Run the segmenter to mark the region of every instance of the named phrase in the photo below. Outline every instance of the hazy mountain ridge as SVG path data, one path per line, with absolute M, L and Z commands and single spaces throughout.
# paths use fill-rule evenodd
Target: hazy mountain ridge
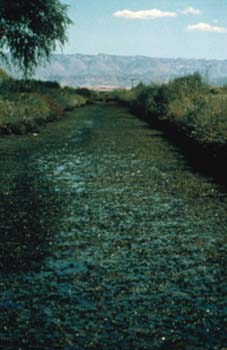
M 196 71 L 200 72 L 209 83 L 219 85 L 227 84 L 227 60 L 223 60 L 187 59 L 182 59 L 154 58 L 143 56 L 119 56 L 102 54 L 94 55 L 75 54 L 69 55 L 62 55 L 54 55 L 49 65 L 39 68 L 35 75 L 36 78 L 46 80 L 57 80 L 63 85 L 76 86 L 99 87 L 127 87 L 131 85 L 131 79 L 135 79 L 134 84 L 141 82 L 147 83 L 156 82 L 164 82 L 176 77 L 191 74 Z

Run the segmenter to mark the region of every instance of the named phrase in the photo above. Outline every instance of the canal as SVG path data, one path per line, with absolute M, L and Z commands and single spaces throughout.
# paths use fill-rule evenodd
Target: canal
M 160 131 L 150 129 L 145 123 L 131 115 L 127 109 L 113 105 L 95 105 L 76 110 L 60 121 L 50 124 L 36 135 L 1 137 L 0 145 L 0 350 L 83 350 L 87 349 L 110 350 L 224 350 L 227 343 L 226 324 L 227 315 L 226 294 L 227 197 L 212 180 L 193 171 L 185 161 L 178 149 L 168 143 Z

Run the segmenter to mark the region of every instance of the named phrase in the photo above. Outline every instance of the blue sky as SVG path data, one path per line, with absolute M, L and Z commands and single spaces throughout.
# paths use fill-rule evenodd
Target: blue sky
M 107 0 L 61 0 L 70 6 L 69 14 L 74 23 L 69 30 L 69 43 L 65 46 L 64 53 L 82 53 L 93 54 L 102 53 L 126 55 L 143 55 L 155 57 L 170 57 L 207 58 L 227 59 L 227 0 Z

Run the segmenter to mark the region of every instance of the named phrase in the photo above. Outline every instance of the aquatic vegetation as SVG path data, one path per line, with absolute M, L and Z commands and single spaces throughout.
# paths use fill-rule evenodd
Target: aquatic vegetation
M 0 248 L 0 302 L 1 344 L 5 350 L 25 349 L 104 350 L 168 350 L 219 350 L 226 347 L 226 252 L 227 202 L 226 195 L 211 181 L 191 171 L 176 148 L 167 142 L 162 132 L 148 128 L 146 123 L 134 117 L 127 109 L 114 105 L 96 105 L 79 109 L 68 116 L 48 125 L 38 137 L 29 135 L 0 139 L 0 200 L 0 228 L 3 233 Z

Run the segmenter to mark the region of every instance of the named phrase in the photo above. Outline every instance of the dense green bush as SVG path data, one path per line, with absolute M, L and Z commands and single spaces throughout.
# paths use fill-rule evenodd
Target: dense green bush
M 220 144 L 225 144 L 227 141 L 227 95 L 221 93 L 221 94 L 214 95 L 210 94 L 203 94 L 190 98 L 184 98 L 180 100 L 174 100 L 169 107 L 169 116 L 182 127 L 185 132 L 200 142 L 209 144 L 213 143 Z
M 64 112 L 83 105 L 87 102 L 86 98 L 76 93 L 75 89 L 67 88 L 61 88 L 57 82 L 46 82 L 31 80 L 15 80 L 9 78 L 5 79 L 2 79 L 0 86 L 0 134 L 11 133 L 16 133 L 21 134 L 30 131 L 39 129 L 39 126 L 48 121 L 53 120 L 62 116 Z
M 0 86 L 0 90 L 1 94 L 4 93 L 22 92 L 26 92 L 43 91 L 47 89 L 60 89 L 60 87 L 59 83 L 50 81 L 22 80 L 17 80 L 12 79 L 8 80 L 4 80 Z
M 227 144 L 227 88 L 213 88 L 208 86 L 202 80 L 201 76 L 197 73 L 173 80 L 167 84 L 146 86 L 140 83 L 136 88 L 129 90 L 120 90 L 113 92 L 114 98 L 121 102 L 125 103 L 133 109 L 137 113 L 150 122 L 154 121 L 167 122 L 196 142 L 204 146 L 214 146 Z
M 36 124 L 40 122 L 48 120 L 50 113 L 50 109 L 41 96 L 33 95 L 31 94 L 21 93 L 13 95 L 9 98 L 0 98 L 0 132 L 9 133 L 13 132 L 18 133 L 24 133 L 29 130 L 35 129 L 37 128 Z

